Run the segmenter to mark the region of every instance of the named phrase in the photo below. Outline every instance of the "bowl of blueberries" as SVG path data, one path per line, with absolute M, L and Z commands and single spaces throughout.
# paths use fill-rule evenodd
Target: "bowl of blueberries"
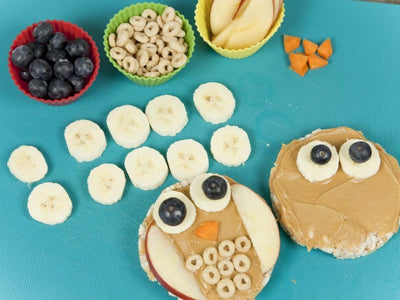
M 77 100 L 92 84 L 98 73 L 100 61 L 98 49 L 89 34 L 81 28 L 71 23 L 58 20 L 49 20 L 36 23 L 28 27 L 20 33 L 14 41 L 9 52 L 8 65 L 11 76 L 18 88 L 26 95 L 36 100 L 50 105 L 59 106 L 69 104 Z

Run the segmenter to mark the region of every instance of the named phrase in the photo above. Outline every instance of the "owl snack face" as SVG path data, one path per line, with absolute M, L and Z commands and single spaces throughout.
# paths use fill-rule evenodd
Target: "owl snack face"
M 279 233 L 275 218 L 265 201 L 252 191 L 228 178 L 215 174 L 202 174 L 193 179 L 190 185 L 184 187 L 180 184 L 161 193 L 142 225 L 142 243 L 139 239 L 139 250 L 144 268 L 151 279 L 156 278 L 169 292 L 182 299 L 252 299 L 260 292 L 267 282 L 277 259 L 279 251 Z
M 380 247 L 398 230 L 400 205 L 400 171 L 397 161 L 383 150 L 379 145 L 366 141 L 362 133 L 346 127 L 317 131 L 303 139 L 296 140 L 282 147 L 270 176 L 270 186 L 273 203 L 280 223 L 295 241 L 309 249 L 317 248 L 341 258 L 353 258 L 366 255 Z

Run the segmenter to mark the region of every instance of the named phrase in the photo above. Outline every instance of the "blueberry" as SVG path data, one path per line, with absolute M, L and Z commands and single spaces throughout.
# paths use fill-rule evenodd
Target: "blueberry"
M 45 59 L 49 62 L 54 64 L 57 61 L 61 59 L 65 59 L 68 57 L 67 53 L 63 50 L 59 49 L 52 49 L 54 50 L 49 50 L 46 54 Z
M 90 58 L 83 56 L 75 60 L 74 64 L 75 70 L 75 74 L 77 75 L 85 78 L 91 75 L 93 71 L 94 67 L 93 63 Z
M 65 49 L 70 56 L 73 57 L 86 56 L 90 54 L 90 46 L 88 42 L 84 39 L 80 38 L 78 38 L 71 41 L 70 40 L 65 48 Z
M 30 63 L 29 67 L 29 71 L 32 77 L 34 78 L 38 78 L 46 81 L 50 79 L 52 76 L 52 68 L 51 66 L 46 60 L 42 59 L 35 59 Z
M 71 76 L 74 72 L 74 67 L 72 63 L 69 60 L 65 59 L 60 59 L 54 64 L 53 68 L 53 72 L 56 78 L 63 79 L 65 79 Z
M 170 226 L 176 226 L 182 223 L 185 218 L 186 214 L 186 207 L 184 203 L 179 199 L 174 197 L 172 197 L 163 201 L 159 208 L 159 215 L 162 221 L 166 224 Z
M 67 40 L 64 34 L 60 32 L 57 32 L 50 38 L 48 46 L 49 47 L 52 49 L 64 49 L 67 44 Z
M 328 146 L 321 144 L 320 144 L 313 147 L 310 154 L 311 160 L 315 163 L 321 165 L 323 165 L 329 162 L 331 158 L 332 154 L 331 151 Z
M 33 32 L 33 36 L 36 41 L 43 44 L 47 42 L 51 37 L 53 34 L 53 28 L 51 24 L 46 22 L 41 22 L 34 28 Z
M 28 69 L 20 69 L 19 73 L 22 80 L 23 79 L 25 81 L 29 82 L 32 78 L 32 76 L 30 74 Z
M 225 179 L 220 176 L 213 175 L 209 177 L 202 183 L 202 189 L 204 193 L 207 197 L 208 198 L 212 200 L 217 200 L 221 199 L 226 195 L 227 191 L 227 183 Z
M 34 96 L 40 98 L 44 98 L 47 94 L 47 90 L 48 86 L 46 82 L 46 81 L 39 79 L 33 79 L 29 82 L 28 86 L 30 93 Z
M 60 79 L 53 79 L 50 83 L 49 85 L 48 92 L 49 97 L 54 100 L 55 99 L 61 99 L 66 98 L 70 96 L 72 92 L 72 87 L 67 81 Z
M 20 45 L 12 51 L 11 59 L 14 65 L 19 68 L 23 68 L 28 66 L 31 61 L 35 58 L 34 55 L 33 51 L 26 45 Z
M 77 93 L 78 92 L 79 92 L 83 89 L 85 85 L 85 81 L 84 78 L 81 77 L 74 74 L 67 79 L 71 84 L 73 87 L 73 91 Z
M 349 149 L 349 154 L 352 160 L 357 163 L 362 163 L 368 161 L 372 155 L 372 150 L 369 144 L 365 142 L 361 141 L 359 141 L 352 144 Z
M 32 50 L 35 57 L 36 58 L 43 58 L 46 52 L 46 47 L 43 45 L 35 41 L 27 44 L 28 47 Z

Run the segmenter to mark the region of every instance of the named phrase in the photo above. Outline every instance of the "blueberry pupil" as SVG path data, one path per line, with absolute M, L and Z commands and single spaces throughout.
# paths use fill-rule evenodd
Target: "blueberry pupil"
M 310 154 L 311 158 L 314 163 L 322 165 L 328 163 L 331 157 L 331 152 L 328 146 L 321 144 L 313 147 Z
M 165 200 L 160 206 L 159 211 L 159 215 L 162 221 L 166 224 L 172 226 L 176 226 L 182 223 L 185 218 L 186 214 L 186 207 L 184 203 L 180 200 L 177 198 L 172 197 Z
M 368 161 L 372 154 L 371 146 L 368 143 L 361 141 L 352 144 L 349 149 L 349 154 L 352 160 L 357 163 L 362 163 Z
M 219 176 L 212 175 L 205 180 L 202 185 L 202 189 L 204 193 L 207 197 L 208 198 L 212 200 L 217 200 L 221 199 L 226 195 L 227 191 L 227 183 L 225 179 Z

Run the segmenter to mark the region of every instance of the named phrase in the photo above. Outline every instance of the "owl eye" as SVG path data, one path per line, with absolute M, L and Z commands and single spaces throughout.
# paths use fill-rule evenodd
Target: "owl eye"
M 370 177 L 374 175 L 378 172 L 380 165 L 380 157 L 378 151 L 372 143 L 367 141 L 356 139 L 350 139 L 343 144 L 339 152 L 339 156 L 342 168 L 345 174 L 351 177 L 358 179 L 365 179 Z
M 339 164 L 339 158 L 335 147 L 328 143 L 323 141 L 315 140 L 301 147 L 298 153 L 297 158 L 297 165 L 298 169 L 305 179 L 311 182 L 316 182 L 325 180 L 330 178 L 336 174 Z
M 188 229 L 194 223 L 196 216 L 196 209 L 191 201 L 182 193 L 174 191 L 170 191 L 168 192 L 162 193 L 156 201 L 153 211 L 153 218 L 158 226 L 165 232 L 171 234 L 177 234 L 182 232 Z
M 224 177 L 219 175 L 207 173 L 206 174 L 202 174 L 195 177 L 191 184 L 190 189 L 190 195 L 196 206 L 203 210 L 207 212 L 217 212 L 223 210 L 229 203 L 231 195 L 230 185 Z

